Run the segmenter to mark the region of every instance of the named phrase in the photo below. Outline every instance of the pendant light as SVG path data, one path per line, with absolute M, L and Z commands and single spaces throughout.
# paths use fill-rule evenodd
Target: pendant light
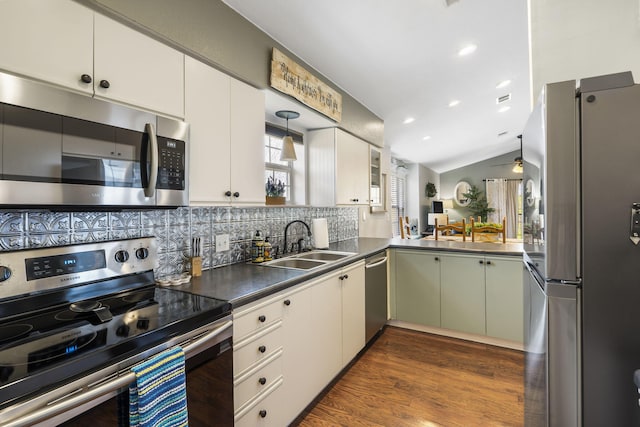
M 522 147 L 522 135 L 520 135 L 516 136 L 520 139 L 520 156 L 519 156 L 514 159 L 515 163 L 514 167 L 513 167 L 512 171 L 519 174 L 523 173 L 523 168 Z
M 283 140 L 283 145 L 280 160 L 283 161 L 293 161 L 297 160 L 293 140 L 288 131 L 288 120 L 297 118 L 301 115 L 297 112 L 288 110 L 281 110 L 274 113 L 278 117 L 286 119 L 286 134 Z

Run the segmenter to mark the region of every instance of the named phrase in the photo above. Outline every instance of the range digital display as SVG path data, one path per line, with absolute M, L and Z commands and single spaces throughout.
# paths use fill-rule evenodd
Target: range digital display
M 26 275 L 28 281 L 81 272 L 100 269 L 106 267 L 106 256 L 104 250 L 96 250 L 92 251 L 80 252 L 78 253 L 25 259 L 26 271 Z

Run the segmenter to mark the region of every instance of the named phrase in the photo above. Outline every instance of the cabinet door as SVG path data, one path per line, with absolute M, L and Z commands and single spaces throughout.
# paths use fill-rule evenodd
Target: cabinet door
M 340 130 L 336 132 L 337 137 L 336 144 L 336 204 L 343 205 L 369 205 L 369 151 L 368 144 L 357 138 Z
M 284 296 L 281 300 L 283 308 L 283 323 L 282 327 L 284 336 L 283 373 L 285 380 L 282 386 L 283 401 L 287 403 L 282 408 L 285 423 L 282 425 L 288 425 L 315 397 L 318 391 L 313 388 L 309 381 L 312 373 L 317 368 L 309 363 L 313 358 L 312 346 L 316 335 L 312 328 L 312 288 L 306 288 L 300 291 Z
M 96 97 L 112 100 L 180 118 L 184 117 L 184 55 L 177 51 L 147 36 L 102 15 L 95 14 L 94 43 L 94 65 L 95 69 L 94 88 Z M 100 85 L 103 80 L 109 82 L 109 87 L 105 88 Z
M 342 286 L 341 281 L 337 278 L 342 274 L 336 273 L 330 275 L 314 284 L 312 288 L 312 326 L 311 331 L 312 335 L 312 353 L 308 361 L 309 377 L 309 384 L 316 394 L 320 392 L 335 376 L 340 370 L 342 366 L 342 306 L 341 302 Z
M 0 3 L 0 37 L 3 41 L 0 67 L 8 72 L 32 78 L 80 92 L 93 94 L 93 84 L 81 82 L 81 77 L 84 73 L 93 78 L 93 11 L 71 0 L 5 0 Z
M 229 108 L 230 100 L 230 77 L 201 62 L 189 57 L 185 57 L 185 120 L 190 124 L 189 195 L 192 204 L 205 203 L 225 202 L 229 200 L 224 193 L 231 190 L 230 175 L 230 112 Z
M 437 253 L 417 251 L 397 251 L 395 256 L 396 294 L 396 316 L 398 320 L 429 326 L 440 327 L 441 323 L 440 302 L 441 297 L 440 276 L 440 261 L 441 255 Z
M 365 336 L 365 272 L 364 265 L 360 264 L 351 268 L 343 270 L 341 277 L 343 277 L 342 282 L 342 367 L 346 366 L 358 353 L 364 347 L 366 339 Z
M 446 255 L 441 257 L 441 326 L 448 329 L 475 334 L 485 335 L 485 264 L 484 257 Z
M 231 83 L 230 115 L 230 130 L 231 150 L 230 154 L 231 174 L 231 191 L 239 196 L 232 196 L 231 203 L 265 204 L 265 173 L 264 150 L 265 126 L 265 104 L 264 93 L 232 78 Z
M 486 335 L 494 337 L 523 343 L 523 270 L 522 260 L 518 258 L 486 257 Z

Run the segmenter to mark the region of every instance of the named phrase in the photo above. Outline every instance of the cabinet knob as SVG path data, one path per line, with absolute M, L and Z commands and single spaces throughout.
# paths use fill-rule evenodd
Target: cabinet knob
M 258 318 L 258 320 L 262 323 L 264 323 L 266 320 L 266 316 L 264 315 L 260 315 Z
M 284 301 L 284 305 L 286 306 L 290 306 L 291 305 L 291 301 L 288 299 Z
M 227 191 L 224 193 L 226 195 L 224 196 L 231 197 L 232 194 L 231 191 Z
M 484 264 L 484 261 L 483 260 L 479 260 L 479 264 Z
M 487 265 L 491 265 L 493 263 L 489 260 L 487 260 L 486 263 Z
M 435 261 L 439 261 L 439 257 L 435 257 L 434 259 Z
M 238 192 L 234 192 L 233 195 L 233 197 L 238 198 L 240 195 L 240 193 Z
M 92 77 L 90 75 L 86 74 L 82 74 L 81 76 L 81 80 L 83 83 L 87 83 L 87 84 L 92 82 Z
M 260 353 L 265 353 L 266 351 L 266 346 L 262 345 L 258 347 L 258 349 Z
M 348 274 L 345 274 L 343 277 L 343 279 L 348 279 L 349 278 Z
M 99 86 L 106 89 L 110 87 L 110 85 L 109 81 L 105 80 L 101 80 Z
M 258 382 L 262 385 L 265 385 L 267 381 L 265 377 L 260 377 L 262 378 L 259 378 Z
M 259 415 L 261 418 L 265 418 L 267 415 L 267 411 L 263 409 L 259 411 Z

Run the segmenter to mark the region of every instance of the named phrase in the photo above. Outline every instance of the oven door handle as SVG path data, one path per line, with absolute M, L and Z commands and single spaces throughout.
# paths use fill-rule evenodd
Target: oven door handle
M 130 371 L 126 374 L 84 392 L 63 400 L 58 399 L 48 403 L 42 408 L 29 413 L 26 415 L 7 422 L 2 424 L 5 427 L 17 427 L 28 426 L 45 420 L 59 414 L 75 408 L 92 400 L 126 386 L 136 380 L 135 373 Z M 212 331 L 194 340 L 183 347 L 185 358 L 189 357 L 200 352 L 201 347 L 213 340 L 232 326 L 232 321 L 230 320 L 223 323 Z

